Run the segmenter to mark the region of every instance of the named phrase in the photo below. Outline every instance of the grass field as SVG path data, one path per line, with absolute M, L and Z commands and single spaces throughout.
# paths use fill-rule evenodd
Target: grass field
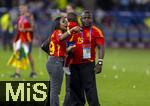
M 150 106 L 150 50 L 138 49 L 106 49 L 105 54 L 104 64 L 102 73 L 97 75 L 97 87 L 99 96 L 102 106 Z M 16 80 L 27 81 L 37 81 L 35 80 L 43 81 L 48 80 L 48 74 L 47 74 L 45 66 L 47 57 L 44 52 L 37 48 L 34 48 L 33 52 L 32 53 L 35 61 L 35 65 L 38 76 L 34 79 L 29 78 L 30 68 L 26 71 L 22 71 L 21 74 L 21 78 Z M 10 78 L 10 75 L 14 73 L 15 69 L 11 67 L 6 65 L 7 62 L 10 57 L 12 52 L 10 51 L 4 52 L 0 47 L 0 81 L 14 81 L 17 79 Z M 64 87 L 65 89 L 65 84 L 63 84 L 63 88 L 60 97 L 61 104 L 63 102 L 64 94 L 65 94 Z

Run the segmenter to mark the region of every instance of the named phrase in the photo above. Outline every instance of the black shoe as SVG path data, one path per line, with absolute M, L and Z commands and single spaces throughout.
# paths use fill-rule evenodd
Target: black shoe
M 35 78 L 36 77 L 36 73 L 32 72 L 29 76 L 31 78 Z
M 13 78 L 20 78 L 21 77 L 20 74 L 16 73 L 15 73 L 14 74 L 10 76 Z

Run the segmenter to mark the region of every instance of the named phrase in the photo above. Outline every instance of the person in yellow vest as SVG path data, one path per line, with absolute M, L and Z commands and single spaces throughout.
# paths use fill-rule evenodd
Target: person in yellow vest
M 68 0 L 56 0 L 57 6 L 59 9 L 65 9 L 66 6 L 68 2 L 66 1 Z
M 2 32 L 2 40 L 3 48 L 5 51 L 6 49 L 7 51 L 8 45 L 10 49 L 12 49 L 11 38 L 12 40 L 14 29 L 13 24 L 12 24 L 10 15 L 8 11 L 3 14 L 5 15 L 2 15 L 1 19 L 0 17 L 0 24 Z

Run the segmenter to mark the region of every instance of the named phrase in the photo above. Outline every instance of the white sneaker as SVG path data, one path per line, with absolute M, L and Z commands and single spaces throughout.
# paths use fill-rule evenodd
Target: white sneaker
M 69 67 L 63 67 L 63 71 L 68 75 L 72 74 L 71 73 L 69 69 Z

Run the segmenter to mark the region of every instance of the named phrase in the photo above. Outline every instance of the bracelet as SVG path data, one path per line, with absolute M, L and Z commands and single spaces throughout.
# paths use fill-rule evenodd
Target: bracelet
M 103 62 L 103 59 L 99 59 L 97 60 Z
M 67 32 L 70 36 L 71 34 L 70 30 L 67 30 Z

